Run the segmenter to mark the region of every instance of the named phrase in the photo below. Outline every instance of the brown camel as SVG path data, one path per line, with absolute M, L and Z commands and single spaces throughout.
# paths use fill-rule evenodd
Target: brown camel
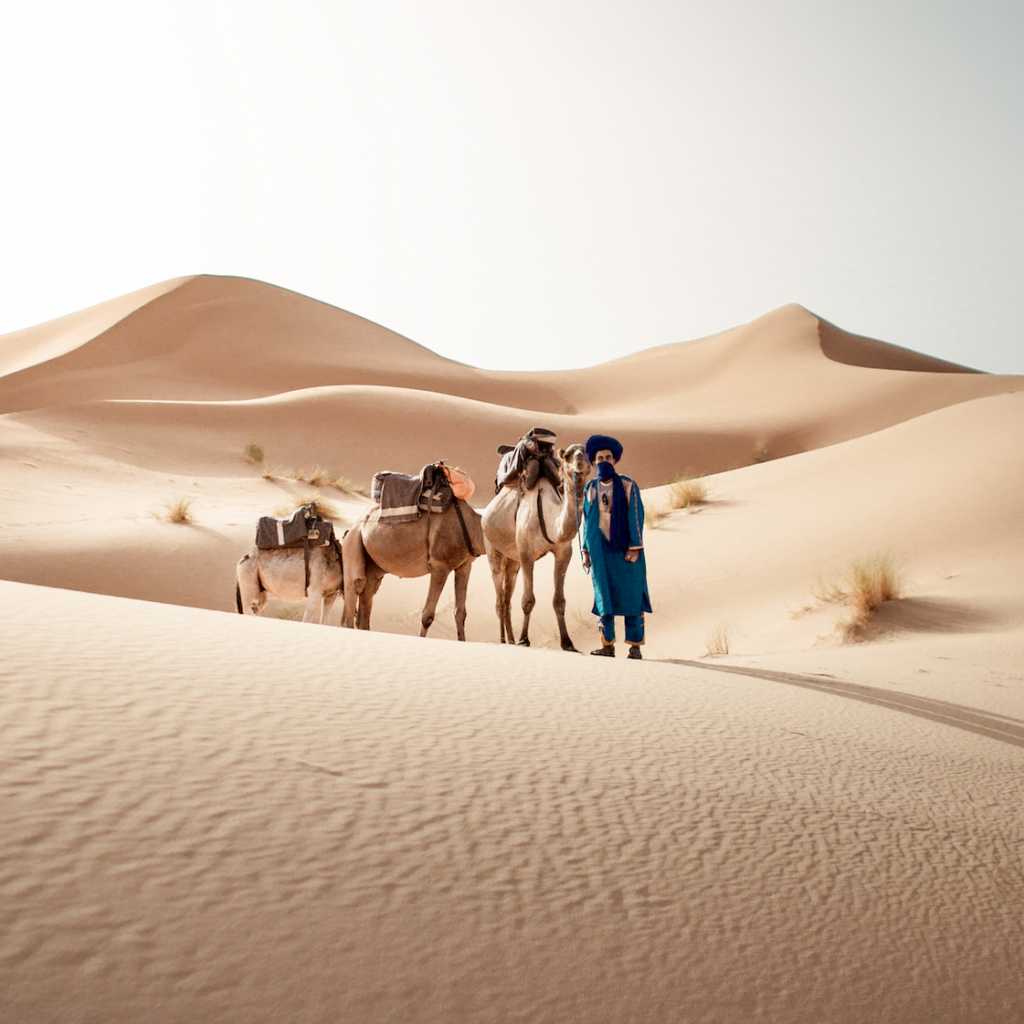
M 465 641 L 466 598 L 469 576 L 474 560 L 485 551 L 480 515 L 463 500 L 455 499 L 443 513 L 425 512 L 415 521 L 390 525 L 378 523 L 380 508 L 372 504 L 347 533 L 342 541 L 345 601 L 342 626 L 369 629 L 373 599 L 385 574 L 407 577 L 430 575 L 430 585 L 421 617 L 421 636 L 425 636 L 434 619 L 438 601 L 449 574 L 455 572 L 455 619 L 459 641 Z
M 496 593 L 496 610 L 499 618 L 501 643 L 513 643 L 511 603 L 516 580 L 521 566 L 524 580 L 522 603 L 523 617 L 519 644 L 529 646 L 529 619 L 536 602 L 534 590 L 534 563 L 549 552 L 554 555 L 554 590 L 553 605 L 558 624 L 562 650 L 576 651 L 566 627 L 564 585 L 566 572 L 572 557 L 572 542 L 578 531 L 585 484 L 592 470 L 583 445 L 574 444 L 557 453 L 562 479 L 562 494 L 543 476 L 530 490 L 505 486 L 483 511 L 482 522 L 490 567 Z

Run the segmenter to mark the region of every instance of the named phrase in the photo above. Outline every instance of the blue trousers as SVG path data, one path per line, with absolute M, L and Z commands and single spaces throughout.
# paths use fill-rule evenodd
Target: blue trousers
M 628 643 L 635 644 L 644 643 L 644 618 L 642 614 L 633 616 L 624 616 L 625 630 L 625 638 Z M 608 644 L 615 643 L 615 616 L 611 615 L 600 616 L 600 627 L 603 643 Z

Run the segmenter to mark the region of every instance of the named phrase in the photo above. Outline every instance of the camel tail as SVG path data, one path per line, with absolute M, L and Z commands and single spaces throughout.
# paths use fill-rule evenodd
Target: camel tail
M 236 606 L 238 614 L 244 614 L 243 609 L 241 596 L 240 591 L 240 585 L 236 582 Z

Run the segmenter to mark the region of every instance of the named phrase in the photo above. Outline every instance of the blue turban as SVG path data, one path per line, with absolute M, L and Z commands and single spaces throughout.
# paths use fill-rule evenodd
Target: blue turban
M 585 450 L 589 462 L 593 465 L 597 452 L 605 450 L 610 451 L 616 462 L 620 460 L 623 452 L 623 445 L 614 438 L 603 435 L 592 435 L 585 444 Z

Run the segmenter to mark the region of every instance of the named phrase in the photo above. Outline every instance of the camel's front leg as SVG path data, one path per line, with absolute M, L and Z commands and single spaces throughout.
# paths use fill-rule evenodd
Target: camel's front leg
M 566 601 L 565 596 L 565 579 L 568 567 L 572 560 L 573 552 L 571 542 L 561 550 L 555 550 L 554 555 L 555 561 L 553 606 L 556 616 L 560 635 L 561 649 L 565 651 L 573 651 L 578 653 L 568 633 L 565 620 Z
M 504 570 L 503 593 L 503 605 L 500 613 L 502 624 L 503 635 L 511 645 L 514 641 L 514 634 L 511 614 L 511 610 L 515 586 L 519 572 L 519 563 L 515 560 L 510 558 L 506 560 Z
M 360 630 L 370 630 L 370 620 L 374 596 L 379 589 L 384 575 L 380 570 L 375 568 L 367 570 L 367 576 L 359 593 L 357 625 Z
M 503 554 L 488 543 L 487 548 L 487 555 L 489 567 L 495 592 L 495 608 L 500 628 L 500 643 L 506 643 L 506 620 L 504 610 L 507 605 L 506 595 L 503 584 L 507 560 Z M 508 642 L 512 642 L 512 635 L 510 630 L 508 635 Z
M 465 641 L 465 624 L 467 613 L 467 597 L 470 574 L 473 564 L 473 560 L 469 560 L 455 569 L 455 616 L 458 641 Z
M 355 629 L 357 610 L 361 612 L 361 605 L 360 598 L 366 585 L 366 578 L 356 579 L 350 577 L 345 579 L 345 586 L 342 621 L 342 627 Z
M 436 565 L 431 567 L 429 588 L 427 598 L 421 615 L 421 637 L 425 637 L 434 619 L 438 602 L 445 583 L 450 572 L 446 566 Z
M 321 622 L 321 611 L 323 604 L 323 596 L 321 592 L 317 591 L 311 591 L 308 596 L 305 605 L 302 622 Z
M 328 621 L 333 607 L 338 596 L 338 592 L 333 592 L 324 596 L 320 621 L 322 625 Z
M 525 646 L 531 646 L 528 633 L 530 617 L 536 602 L 534 587 L 534 561 L 529 556 L 521 558 L 520 562 L 523 579 L 523 590 L 522 603 L 523 619 L 520 634 L 519 644 Z

